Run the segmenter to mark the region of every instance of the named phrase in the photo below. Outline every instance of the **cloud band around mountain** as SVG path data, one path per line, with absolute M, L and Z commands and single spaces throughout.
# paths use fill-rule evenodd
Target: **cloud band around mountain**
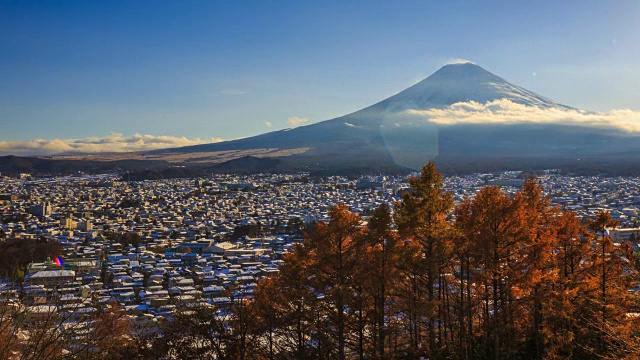
M 38 139 L 23 141 L 0 141 L 0 155 L 10 155 L 39 156 L 59 154 L 90 153 L 119 152 L 127 152 L 144 151 L 209 143 L 223 141 L 219 138 L 205 139 L 168 136 L 146 135 L 137 134 L 127 137 L 119 133 L 112 133 L 111 135 L 100 137 L 88 137 L 80 139 L 54 139 L 48 140 L 42 139 Z
M 640 132 L 640 113 L 629 109 L 622 109 L 612 110 L 606 113 L 598 113 L 568 108 L 544 108 L 519 104 L 506 99 L 499 99 L 482 104 L 474 101 L 456 103 L 445 108 L 436 108 L 424 110 L 407 110 L 408 115 L 425 117 L 431 123 L 442 125 L 467 124 L 505 124 L 528 123 L 574 125 L 609 128 L 613 128 L 629 132 Z

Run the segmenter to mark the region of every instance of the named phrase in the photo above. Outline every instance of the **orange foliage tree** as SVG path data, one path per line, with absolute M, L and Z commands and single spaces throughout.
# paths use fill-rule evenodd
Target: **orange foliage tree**
M 337 358 L 382 359 L 386 358 L 477 359 L 559 359 L 638 358 L 639 344 L 637 313 L 640 309 L 637 297 L 630 291 L 638 281 L 629 244 L 614 244 L 605 233 L 616 224 L 608 213 L 601 213 L 585 227 L 576 215 L 553 206 L 536 178 L 527 179 L 521 191 L 510 195 L 498 187 L 484 187 L 473 197 L 454 206 L 452 195 L 444 190 L 444 181 L 432 162 L 424 166 L 419 176 L 411 179 L 412 192 L 405 194 L 394 210 L 384 205 L 374 210 L 367 223 L 342 204 L 329 209 L 329 223 L 322 222 L 285 256 L 279 272 L 260 281 L 252 304 L 247 303 L 246 310 L 251 309 L 252 325 L 242 328 L 231 321 L 231 334 L 244 333 L 254 340 L 249 353 L 240 357 L 314 359 Z
M 431 356 L 444 346 L 447 328 L 443 318 L 443 302 L 444 298 L 442 290 L 446 288 L 446 279 L 445 275 L 452 253 L 449 216 L 454 206 L 452 195 L 444 190 L 444 181 L 442 176 L 437 170 L 432 161 L 423 167 L 419 177 L 410 178 L 412 193 L 405 193 L 401 202 L 396 205 L 397 214 L 396 219 L 399 234 L 403 238 L 412 240 L 418 244 L 421 254 L 419 261 L 412 265 L 415 282 L 412 292 L 413 299 L 419 298 L 418 304 L 412 308 L 412 313 L 409 317 L 412 323 L 410 329 L 412 345 L 415 350 L 422 347 L 423 323 L 426 318 L 427 332 L 426 355 Z

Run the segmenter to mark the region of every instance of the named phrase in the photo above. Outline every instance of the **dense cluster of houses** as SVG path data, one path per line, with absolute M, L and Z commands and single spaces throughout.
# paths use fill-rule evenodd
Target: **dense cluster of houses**
M 302 234 L 310 224 L 327 220 L 327 209 L 338 203 L 347 205 L 366 220 L 372 210 L 382 204 L 393 205 L 409 187 L 406 177 L 312 177 L 308 174 L 286 175 L 259 174 L 247 176 L 216 175 L 209 178 L 127 182 L 114 175 L 21 179 L 1 178 L 0 183 L 0 239 L 44 239 L 62 244 L 62 258 L 30 263 L 25 270 L 23 280 L 0 279 L 0 298 L 33 307 L 34 312 L 52 305 L 92 312 L 106 304 L 115 303 L 140 321 L 150 321 L 170 315 L 179 307 L 195 302 L 205 302 L 222 307 L 237 298 L 251 296 L 260 278 L 277 271 L 284 255 L 297 243 L 302 242 Z M 622 222 L 624 229 L 611 232 L 617 241 L 637 241 L 640 201 L 640 178 L 569 177 L 549 170 L 539 178 L 554 203 L 588 217 L 605 208 Z M 445 188 L 452 192 L 456 201 L 470 197 L 485 185 L 499 185 L 509 192 L 516 192 L 523 182 L 516 171 L 496 174 L 480 174 L 446 178 Z

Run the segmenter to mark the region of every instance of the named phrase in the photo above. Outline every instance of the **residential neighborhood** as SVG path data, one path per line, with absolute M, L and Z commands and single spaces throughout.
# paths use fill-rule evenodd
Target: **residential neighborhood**
M 90 313 L 109 304 L 117 304 L 137 323 L 147 323 L 171 316 L 179 307 L 194 303 L 207 303 L 222 308 L 238 298 L 251 297 L 259 279 L 279 271 L 283 255 L 303 240 L 304 235 L 315 223 L 328 220 L 328 209 L 335 204 L 345 204 L 366 222 L 371 212 L 381 204 L 394 205 L 409 188 L 407 177 L 369 176 L 354 178 L 337 176 L 317 177 L 303 173 L 292 175 L 215 175 L 205 178 L 128 182 L 115 175 L 33 178 L 27 175 L 17 178 L 3 177 L 0 183 L 0 241 L 36 240 L 60 245 L 60 257 L 33 260 L 21 271 L 1 274 L 0 295 L 2 302 L 26 305 L 35 312 L 51 305 L 72 307 Z M 593 217 L 601 210 L 608 210 L 621 227 L 609 231 L 615 242 L 631 241 L 636 249 L 640 227 L 640 178 L 567 176 L 550 169 L 538 175 L 539 181 L 556 206 L 572 210 L 585 219 Z M 500 173 L 445 177 L 445 189 L 451 191 L 456 202 L 472 197 L 485 185 L 496 185 L 514 194 L 524 182 L 521 172 Z

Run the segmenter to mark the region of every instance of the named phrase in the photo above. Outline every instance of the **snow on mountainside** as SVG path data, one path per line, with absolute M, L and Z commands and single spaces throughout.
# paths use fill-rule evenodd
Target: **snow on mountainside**
M 343 145 L 350 142 L 352 148 L 356 146 L 389 146 L 388 139 L 403 142 L 402 138 L 408 132 L 414 131 L 416 126 L 427 127 L 430 133 L 434 129 L 423 121 L 417 121 L 415 117 L 406 117 L 406 110 L 421 110 L 433 108 L 444 108 L 456 103 L 471 101 L 483 103 L 500 99 L 507 99 L 515 103 L 543 108 L 552 108 L 571 109 L 522 88 L 518 87 L 472 63 L 446 65 L 427 78 L 399 93 L 366 108 L 338 118 L 292 129 L 288 129 L 232 141 L 164 150 L 159 152 L 171 152 L 176 151 L 189 152 L 233 150 L 260 148 L 292 148 L 309 147 L 318 151 L 332 151 L 336 144 Z M 415 133 L 411 135 L 412 141 L 416 141 Z M 392 127 L 402 127 L 404 131 L 400 131 Z M 432 141 L 431 135 L 424 140 Z
M 414 109 L 438 108 L 448 106 L 455 103 L 472 101 L 484 103 L 500 99 L 508 99 L 513 102 L 529 106 L 563 108 L 569 108 L 513 84 L 473 63 L 450 64 L 443 67 L 432 75 L 409 88 L 383 101 L 389 106 L 411 103 L 415 105 Z
M 504 99 L 517 104 L 544 109 L 574 110 L 570 107 L 560 104 L 513 84 L 473 63 L 470 62 L 446 65 L 427 78 L 393 96 L 383 100 L 371 106 L 334 120 L 338 121 L 348 126 L 356 125 L 377 127 L 386 123 L 408 123 L 417 119 L 407 119 L 405 112 L 432 109 L 443 109 L 458 103 L 476 102 L 482 104 Z

